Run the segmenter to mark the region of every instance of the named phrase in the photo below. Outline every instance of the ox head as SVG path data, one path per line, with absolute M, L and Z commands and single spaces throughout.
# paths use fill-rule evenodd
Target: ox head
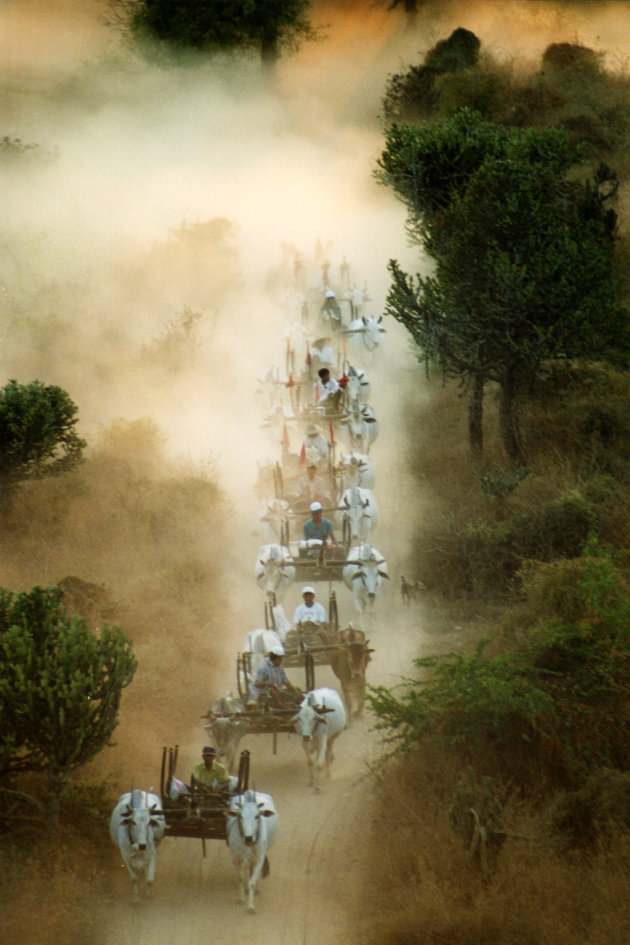
M 146 794 L 137 790 L 132 792 L 131 801 L 121 811 L 120 824 L 127 827 L 129 843 L 135 851 L 144 851 L 153 838 L 153 830 L 164 825 L 157 817 L 163 817 L 163 812 L 157 803 L 147 804 Z
M 261 818 L 274 816 L 275 812 L 270 806 L 263 801 L 258 800 L 255 790 L 249 790 L 233 799 L 226 813 L 227 818 L 237 822 L 240 838 L 246 846 L 255 846 L 258 841 L 260 832 Z
M 236 736 L 244 733 L 247 726 L 245 720 L 241 718 L 239 713 L 220 716 L 215 716 L 208 714 L 209 721 L 204 727 L 208 733 L 212 735 L 216 748 L 218 758 L 228 757 L 230 752 L 230 748 Z
M 354 558 L 347 563 L 352 567 L 351 573 L 344 573 L 344 580 L 352 590 L 360 583 L 369 601 L 373 601 L 381 585 L 383 579 L 389 579 L 386 561 L 380 553 L 369 545 L 364 544 L 356 547 Z
M 327 707 L 324 703 L 318 704 L 314 693 L 310 692 L 301 704 L 296 714 L 292 720 L 296 733 L 302 738 L 303 742 L 310 742 L 316 733 L 318 726 L 328 724 L 325 715 L 328 713 L 334 711 L 334 707 Z

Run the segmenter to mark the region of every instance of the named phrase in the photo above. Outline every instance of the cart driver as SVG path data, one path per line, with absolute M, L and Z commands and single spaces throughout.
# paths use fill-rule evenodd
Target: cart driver
M 216 760 L 216 749 L 212 746 L 205 746 L 202 751 L 202 761 L 197 764 L 192 773 L 191 782 L 207 790 L 218 791 L 234 791 L 238 784 L 238 777 L 229 775 L 227 770 L 221 763 Z
M 327 487 L 324 481 L 318 474 L 318 468 L 315 462 L 312 461 L 307 463 L 306 473 L 301 476 L 297 484 L 298 489 L 294 502 L 302 500 L 310 505 L 312 501 L 317 500 L 323 503 L 325 501 L 331 501 Z
M 253 700 L 257 700 L 267 689 L 274 693 L 281 689 L 287 689 L 292 692 L 301 695 L 300 691 L 290 682 L 282 665 L 285 649 L 279 644 L 271 648 L 267 661 L 259 668 L 253 683 L 250 687 L 250 695 Z
M 299 604 L 296 609 L 293 618 L 294 625 L 299 625 L 308 621 L 318 626 L 327 623 L 327 616 L 325 608 L 320 603 L 315 601 L 315 591 L 313 587 L 309 586 L 305 586 L 302 593 L 303 599 L 303 603 Z
M 332 523 L 327 519 L 323 517 L 323 508 L 321 502 L 316 500 L 310 504 L 311 518 L 304 523 L 303 530 L 303 536 L 305 540 L 314 539 L 318 539 L 325 542 L 329 539 L 337 547 L 337 542 L 334 536 Z
M 314 385 L 314 400 L 316 404 L 322 405 L 328 410 L 333 412 L 337 409 L 343 393 L 336 379 L 331 376 L 330 371 L 327 367 L 323 367 L 318 370 L 319 379 Z

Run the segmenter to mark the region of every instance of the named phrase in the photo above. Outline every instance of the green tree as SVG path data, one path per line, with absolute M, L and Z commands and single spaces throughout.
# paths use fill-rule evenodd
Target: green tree
M 139 41 L 150 40 L 180 51 L 193 50 L 205 52 L 259 50 L 264 65 L 273 66 L 284 49 L 295 49 L 302 40 L 313 38 L 315 34 L 307 17 L 312 0 L 108 0 L 112 14 L 107 23 L 130 34 Z
M 81 462 L 83 448 L 88 444 L 75 433 L 78 409 L 67 393 L 57 386 L 45 385 L 36 380 L 27 385 L 20 385 L 12 379 L 0 392 L 0 499 L 5 498 L 19 481 L 59 474 L 69 470 Z
M 35 587 L 30 593 L 14 594 L 0 589 L 0 713 L 4 726 L 4 743 L 18 752 L 31 752 L 42 761 L 47 773 L 47 807 L 49 822 L 53 825 L 58 822 L 59 803 L 72 773 L 90 760 L 107 745 L 117 724 L 122 689 L 132 681 L 137 665 L 130 642 L 120 628 L 103 625 L 99 636 L 91 631 L 82 619 L 68 616 L 62 604 L 63 594 L 60 589 Z
M 436 263 L 432 276 L 411 278 L 393 261 L 389 264 L 393 278 L 386 311 L 407 327 L 420 350 L 421 359 L 438 362 L 449 376 L 461 378 L 470 386 L 469 441 L 473 457 L 482 454 L 483 387 L 488 380 L 500 386 L 500 433 L 506 453 L 515 464 L 524 461 L 518 421 L 518 398 L 543 360 L 598 355 L 608 348 L 627 345 L 627 317 L 621 307 L 613 265 L 612 235 L 616 219 L 604 206 L 616 191 L 616 179 L 605 166 L 585 184 L 569 174 L 581 157 L 563 132 L 550 130 L 522 133 L 483 121 L 480 116 L 465 110 L 452 120 L 434 126 L 391 128 L 377 174 L 407 203 L 410 233 Z

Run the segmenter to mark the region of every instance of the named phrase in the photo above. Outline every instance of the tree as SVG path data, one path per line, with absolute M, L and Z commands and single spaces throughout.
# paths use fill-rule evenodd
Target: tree
M 57 386 L 45 385 L 36 380 L 26 386 L 12 379 L 0 392 L 0 499 L 7 496 L 18 481 L 60 474 L 71 469 L 81 462 L 83 449 L 87 444 L 75 431 L 78 409 L 67 393 Z
M 407 72 L 395 74 L 389 77 L 383 102 L 383 109 L 386 120 L 412 120 L 416 118 L 429 118 L 439 106 L 439 78 L 447 73 L 456 73 L 471 69 L 477 65 L 481 43 L 474 33 L 460 27 L 452 32 L 448 38 L 440 41 L 426 53 L 422 64 L 410 67 Z M 405 0 L 405 9 L 409 17 L 414 17 L 417 10 L 410 8 Z M 404 0 L 394 0 L 392 8 Z
M 107 745 L 117 724 L 122 689 L 132 681 L 137 665 L 130 642 L 120 628 L 103 625 L 99 636 L 91 631 L 82 619 L 68 616 L 62 604 L 63 594 L 60 589 L 35 587 L 30 593 L 13 594 L 0 589 L 0 712 L 4 725 L 3 736 L 5 747 L 11 737 L 17 753 L 32 752 L 43 760 L 47 773 L 47 806 L 49 821 L 53 826 L 58 821 L 59 803 L 72 773 L 90 760 Z
M 417 129 L 392 127 L 378 176 L 408 203 L 410 232 L 435 262 L 434 275 L 410 279 L 393 260 L 389 265 L 393 278 L 386 311 L 408 328 L 424 359 L 438 361 L 448 376 L 461 378 L 470 385 L 469 438 L 472 455 L 482 453 L 483 386 L 489 380 L 501 386 L 500 431 L 505 450 L 512 462 L 523 462 L 518 421 L 518 396 L 543 360 L 598 355 L 608 347 L 628 345 L 627 318 L 619 304 L 612 258 L 612 237 L 616 218 L 604 206 L 616 190 L 616 177 L 604 166 L 585 184 L 568 173 L 581 157 L 563 132 L 554 130 L 519 132 L 484 122 L 479 116 L 465 110 L 449 122 Z
M 313 38 L 315 33 L 310 24 L 307 15 L 312 0 L 108 0 L 112 14 L 106 23 L 133 36 L 136 40 L 156 42 L 177 51 L 194 50 L 204 52 L 259 50 L 264 65 L 273 67 L 283 48 L 295 49 L 300 41 Z

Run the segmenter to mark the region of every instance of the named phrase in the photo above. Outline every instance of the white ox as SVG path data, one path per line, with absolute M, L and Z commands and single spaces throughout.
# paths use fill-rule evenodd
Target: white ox
M 247 732 L 247 721 L 242 716 L 245 708 L 241 700 L 235 697 L 228 691 L 225 695 L 209 706 L 206 717 L 208 721 L 204 727 L 210 736 L 216 748 L 218 760 L 224 762 L 230 772 L 235 770 L 239 744 L 241 739 Z
M 282 646 L 282 640 L 280 635 L 275 629 L 259 628 L 249 632 L 246 636 L 243 647 L 243 652 L 250 654 L 250 661 L 252 674 L 254 677 L 258 670 L 264 663 L 266 657 L 273 647 Z
M 110 818 L 109 830 L 112 841 L 119 849 L 125 866 L 132 880 L 134 901 L 139 899 L 139 881 L 143 876 L 145 896 L 150 897 L 155 874 L 157 845 L 164 836 L 166 828 L 166 823 L 162 812 L 160 799 L 155 794 L 136 789 L 120 796 Z
M 379 318 L 362 316 L 352 320 L 348 328 L 344 332 L 354 346 L 360 346 L 372 355 L 380 348 L 382 341 L 382 335 L 386 330 L 380 326 L 382 319 L 382 315 Z
M 265 877 L 269 872 L 269 863 L 267 854 L 276 837 L 278 828 L 278 817 L 272 797 L 263 793 L 249 790 L 242 794 L 233 797 L 226 813 L 227 821 L 227 842 L 237 871 L 239 886 L 239 902 L 247 904 L 247 911 L 251 913 L 255 912 L 254 896 L 260 876 Z
M 284 544 L 288 533 L 288 518 L 289 502 L 279 498 L 269 498 L 262 501 L 259 507 L 259 518 L 256 533 L 265 544 L 277 543 Z
M 371 489 L 354 486 L 344 490 L 339 503 L 342 519 L 342 533 L 344 537 L 344 544 L 349 537 L 351 545 L 369 542 L 371 532 L 378 522 L 378 511 L 377 504 Z
M 382 585 L 384 579 L 388 579 L 387 564 L 383 556 L 377 549 L 366 543 L 363 543 L 350 549 L 347 558 L 347 562 L 343 569 L 343 581 L 352 592 L 354 607 L 362 617 L 367 606 L 372 604 Z
M 262 545 L 259 550 L 255 567 L 255 579 L 259 586 L 264 592 L 271 605 L 282 599 L 288 588 L 295 579 L 296 571 L 289 548 L 276 543 Z
M 375 474 L 373 465 L 368 455 L 355 451 L 341 455 L 342 490 L 355 486 L 373 489 L 375 485 Z
M 372 405 L 355 402 L 349 406 L 347 415 L 341 419 L 340 423 L 345 425 L 350 447 L 368 455 L 370 446 L 378 436 L 379 425 Z
M 307 760 L 309 773 L 309 784 L 319 791 L 322 771 L 325 771 L 325 776 L 330 778 L 330 767 L 333 761 L 333 744 L 346 726 L 346 713 L 342 698 L 336 690 L 324 687 L 308 692 L 302 701 L 293 720 L 295 731 L 301 737 Z
M 348 381 L 346 387 L 348 400 L 352 402 L 354 401 L 365 402 L 369 399 L 371 392 L 371 385 L 366 371 L 362 369 L 355 369 L 352 365 L 348 365 L 347 372 Z

